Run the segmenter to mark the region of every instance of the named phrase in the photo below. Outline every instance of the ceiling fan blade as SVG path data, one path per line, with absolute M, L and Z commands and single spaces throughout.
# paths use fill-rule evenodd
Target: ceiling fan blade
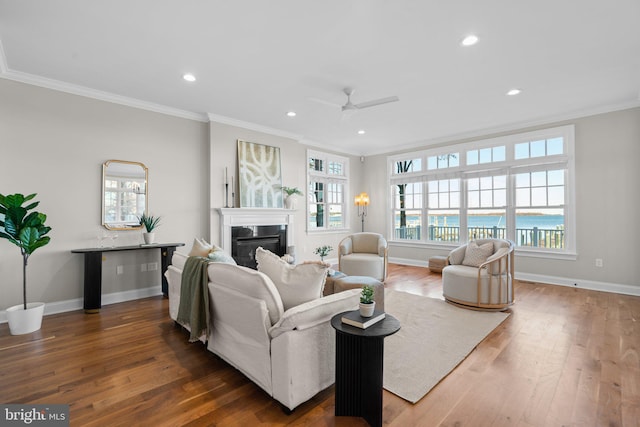
M 383 98 L 366 102 L 358 103 L 360 104 L 355 104 L 355 107 L 359 109 L 371 107 L 387 103 L 399 101 L 399 99 L 396 95 L 391 97 Z
M 342 105 L 338 104 L 318 98 L 313 97 L 309 97 L 307 98 L 311 101 L 325 105 L 336 108 L 342 108 Z

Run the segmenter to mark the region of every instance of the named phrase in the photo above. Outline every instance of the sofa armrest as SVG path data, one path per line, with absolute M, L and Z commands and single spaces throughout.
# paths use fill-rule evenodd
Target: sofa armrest
M 510 248 L 500 248 L 483 263 L 479 266 L 479 270 L 486 267 L 491 274 L 496 275 L 503 274 L 507 272 L 507 258 L 511 252 Z
M 460 265 L 464 259 L 467 245 L 463 245 L 454 249 L 450 252 L 448 256 L 447 263 L 449 265 Z
M 351 238 L 350 237 L 346 237 L 340 242 L 339 247 L 339 256 L 342 256 L 347 255 L 353 252 L 353 243 Z
M 386 256 L 387 248 L 388 247 L 387 242 L 385 238 L 381 236 L 378 241 L 378 254 L 381 258 Z
M 269 329 L 270 336 L 274 338 L 284 333 L 295 329 L 300 330 L 307 329 L 324 322 L 328 322 L 335 314 L 346 311 L 356 309 L 359 301 L 360 289 L 352 289 L 347 291 L 341 292 L 327 296 L 295 306 L 286 311 L 278 322 Z

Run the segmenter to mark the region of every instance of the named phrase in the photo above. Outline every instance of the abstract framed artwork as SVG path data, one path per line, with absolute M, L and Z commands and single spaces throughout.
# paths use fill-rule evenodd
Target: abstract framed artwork
M 280 148 L 239 140 L 238 141 L 239 196 L 240 200 L 240 207 L 267 208 L 282 208 L 283 204 L 281 166 L 280 159 Z

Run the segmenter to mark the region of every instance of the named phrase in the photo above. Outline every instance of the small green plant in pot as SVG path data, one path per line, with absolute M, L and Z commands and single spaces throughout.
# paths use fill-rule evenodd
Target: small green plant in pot
M 322 262 L 324 259 L 333 249 L 330 245 L 322 245 L 324 246 L 317 247 L 314 252 L 316 254 L 320 256 Z
M 2 218 L 0 222 L 0 237 L 6 239 L 20 248 L 23 261 L 23 304 L 7 308 L 7 316 L 11 333 L 15 335 L 30 333 L 40 329 L 44 310 L 44 303 L 27 303 L 27 285 L 26 274 L 29 257 L 37 249 L 44 246 L 50 242 L 50 237 L 46 235 L 51 231 L 51 227 L 45 226 L 46 215 L 33 210 L 39 205 L 38 201 L 22 206 L 36 197 L 36 193 L 26 196 L 17 193 L 10 195 L 0 195 L 0 214 Z
M 155 217 L 152 215 L 148 215 L 144 212 L 139 218 L 139 223 L 146 229 L 146 233 L 143 233 L 143 237 L 146 244 L 153 244 L 155 240 L 155 234 L 153 231 L 160 225 L 160 221 L 161 217 Z
M 295 203 L 296 201 L 295 196 L 299 195 L 302 196 L 304 195 L 302 191 L 296 187 L 290 187 L 282 186 L 281 189 L 286 195 L 285 200 L 285 208 L 290 209 L 295 209 Z
M 364 285 L 361 292 L 359 310 L 362 317 L 371 317 L 375 309 L 374 292 L 374 288 L 369 285 Z

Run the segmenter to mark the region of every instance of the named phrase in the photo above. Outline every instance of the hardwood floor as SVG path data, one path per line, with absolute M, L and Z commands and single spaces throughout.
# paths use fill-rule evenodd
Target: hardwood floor
M 361 418 L 334 417 L 334 393 L 332 387 L 300 406 L 290 415 L 284 414 L 279 405 L 240 373 L 207 351 L 201 343 L 188 344 L 186 333 L 174 325 L 168 315 L 168 299 L 153 298 L 105 306 L 99 314 L 88 315 L 80 311 L 46 316 L 41 331 L 23 336 L 10 336 L 7 324 L 0 325 L 0 403 L 70 403 L 72 426 L 174 426 L 191 425 L 241 426 L 270 425 L 352 426 L 367 425 Z M 384 391 L 384 424 L 395 426 L 640 426 L 640 298 L 564 287 L 520 282 L 516 284 L 516 304 L 511 308 L 512 315 L 495 330 L 448 376 L 418 403 L 413 405 L 390 393 Z M 425 268 L 391 265 L 386 287 L 441 299 L 441 277 Z

